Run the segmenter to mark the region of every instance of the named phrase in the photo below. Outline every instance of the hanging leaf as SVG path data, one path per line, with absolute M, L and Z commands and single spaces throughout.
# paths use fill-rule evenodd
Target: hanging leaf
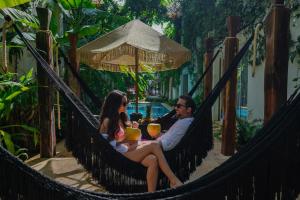
M 86 8 L 96 8 L 96 5 L 90 0 L 58 0 L 58 2 L 62 5 L 64 9 L 69 10 L 73 9 Z
M 17 82 L 11 81 L 3 81 L 1 82 L 0 80 L 0 85 L 3 86 L 14 86 L 23 87 L 23 85 Z
M 0 3 L 0 8 L 6 8 L 15 7 L 15 6 L 23 4 L 28 2 L 31 0 L 3 0 L 5 1 L 1 0 Z
M 15 150 L 14 143 L 12 142 L 10 134 L 2 130 L 0 130 L 0 135 L 1 135 L 3 139 L 2 140 L 4 143 L 8 151 L 12 153 L 13 154 L 15 154 Z
M 86 25 L 82 27 L 81 27 L 79 31 L 80 36 L 82 37 L 96 34 L 99 30 L 100 26 L 98 25 Z
M 14 92 L 4 99 L 7 101 L 10 101 L 14 98 L 21 94 L 23 91 L 16 91 Z
M 29 157 L 27 153 L 28 149 L 24 148 L 21 148 L 17 150 L 16 149 L 15 156 L 23 160 L 27 160 Z
M 31 14 L 27 14 L 27 13 L 17 9 L 11 8 L 5 8 L 7 9 L 2 9 L 5 14 L 10 16 L 14 21 L 24 21 L 26 20 L 27 22 L 34 23 L 38 26 L 39 25 L 39 21 Z

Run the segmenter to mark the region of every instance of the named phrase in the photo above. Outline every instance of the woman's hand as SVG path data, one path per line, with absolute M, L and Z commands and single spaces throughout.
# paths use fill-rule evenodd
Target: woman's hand
M 136 149 L 138 145 L 138 141 L 134 141 L 136 142 L 130 141 L 132 142 L 129 142 L 125 144 L 128 148 L 128 152 L 129 151 Z
M 138 128 L 139 127 L 139 123 L 135 121 L 133 121 L 132 124 L 132 128 Z
M 121 142 L 125 140 L 126 136 L 124 132 L 125 131 L 120 131 L 115 134 L 115 139 L 117 142 Z

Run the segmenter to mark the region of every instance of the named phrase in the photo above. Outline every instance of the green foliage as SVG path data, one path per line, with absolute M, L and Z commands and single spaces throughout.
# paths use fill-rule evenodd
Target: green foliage
M 158 72 L 160 79 L 160 80 L 163 84 L 168 85 L 169 81 L 169 79 L 171 76 L 173 80 L 173 84 L 171 84 L 175 87 L 179 85 L 180 83 L 180 78 L 181 68 L 179 68 L 179 69 L 167 71 Z
M 237 149 L 238 149 L 242 146 L 248 143 L 248 142 L 256 133 L 262 126 L 262 124 L 260 120 L 254 120 L 250 122 L 247 122 L 249 121 L 238 118 L 237 119 Z
M 139 89 L 139 98 L 143 98 L 145 97 L 145 93 L 148 87 L 148 81 L 154 79 L 154 71 L 152 67 L 150 66 L 144 65 L 140 65 L 141 68 L 143 72 L 138 74 L 138 81 L 136 75 L 136 73 L 135 72 L 130 70 L 127 66 L 120 66 L 121 72 L 125 74 L 125 76 L 129 77 L 135 82 L 133 83 L 137 82 L 137 85 Z
M 215 1 L 207 0 L 203 1 L 191 0 L 183 0 L 182 4 L 183 20 L 183 40 L 184 44 L 191 48 L 193 52 L 198 54 L 203 55 L 204 51 L 203 45 L 206 38 L 209 34 L 213 36 L 216 40 L 216 44 L 219 41 L 223 41 L 227 34 L 226 21 L 226 17 L 230 15 L 234 16 L 236 15 L 241 17 L 241 28 L 251 24 L 253 26 L 248 27 L 252 29 L 255 22 L 258 22 L 262 15 L 264 15 L 266 7 L 269 5 L 267 1 L 263 1 L 255 0 L 257 1 L 247 0 L 228 1 L 226 0 L 213 0 Z M 203 62 L 202 55 L 199 58 L 199 66 L 201 66 Z M 201 44 L 198 46 L 196 45 L 197 37 L 201 39 L 197 41 Z M 199 50 L 199 52 L 195 51 Z
M 0 8 L 13 7 L 18 5 L 21 4 L 27 3 L 27 2 L 31 0 L 15 0 L 13 1 L 0 1 Z
M 293 49 L 290 53 L 290 59 L 292 63 L 293 63 L 296 57 L 298 57 L 297 59 L 297 63 L 300 64 L 300 58 L 299 60 L 300 52 L 300 35 L 298 36 L 296 41 L 291 41 L 291 46 L 294 47 L 294 51 Z
M 64 8 L 64 9 L 68 10 L 72 10 L 84 8 L 95 8 L 96 6 L 97 5 L 93 4 L 91 0 L 58 0 L 58 1 Z
M 167 37 L 172 39 L 175 38 L 176 32 L 176 30 L 174 24 L 170 23 L 167 23 L 167 24 L 164 30 L 164 33 Z
M 141 1 L 131 0 L 126 0 L 123 8 L 122 9 L 122 13 L 129 15 L 130 19 L 138 18 L 142 21 L 148 24 L 159 23 L 165 20 L 166 20 L 166 16 L 167 10 L 166 6 L 168 2 L 160 0 L 145 0 Z
M 2 125 L 0 128 L 0 145 L 4 146 L 12 153 L 25 159 L 27 158 L 26 149 L 24 148 L 20 148 L 19 145 L 24 138 L 31 137 L 35 147 L 38 142 L 38 130 L 30 125 L 28 124 L 35 124 L 34 118 L 37 108 L 36 86 L 32 77 L 32 69 L 28 73 L 22 76 L 15 82 L 16 75 L 11 73 L 0 74 L 0 121 Z
M 102 99 L 112 90 L 114 89 L 118 89 L 122 91 L 126 91 L 129 87 L 130 82 L 130 78 L 123 73 L 119 73 L 104 71 L 95 70 L 85 65 L 81 65 L 80 71 L 80 75 L 90 88 L 96 95 Z
M 37 30 L 38 26 L 39 28 L 39 23 L 36 17 L 30 13 L 30 14 L 24 11 L 14 8 L 5 8 L 7 9 L 3 9 L 3 12 L 11 17 L 14 21 L 14 22 L 23 27 L 26 27 L 27 29 L 31 28 Z
M 21 29 L 24 35 L 24 37 L 30 41 L 34 41 L 35 39 L 35 34 L 31 33 L 36 30 L 38 29 L 39 23 L 35 16 L 32 15 L 18 9 L 12 8 L 5 8 L 7 9 L 3 9 L 3 12 L 11 17 L 14 21 Z M 18 35 L 15 33 L 14 29 L 10 28 L 7 31 L 7 39 L 6 37 L 7 46 L 9 49 L 9 61 L 12 62 L 13 58 L 14 58 L 16 62 L 23 54 L 23 49 L 25 45 Z

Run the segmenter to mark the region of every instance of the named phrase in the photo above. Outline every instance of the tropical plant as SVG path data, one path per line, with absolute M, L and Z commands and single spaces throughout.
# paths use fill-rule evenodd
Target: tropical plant
M 248 142 L 256 133 L 262 126 L 262 124 L 261 120 L 257 120 L 249 121 L 239 118 L 237 118 L 237 148 L 238 150 L 244 145 L 248 143 Z
M 17 156 L 21 157 L 25 160 L 27 157 L 26 148 L 21 148 L 19 144 L 21 144 L 28 139 L 28 136 L 33 139 L 34 146 L 36 146 L 38 142 L 38 130 L 27 124 L 34 124 L 35 120 L 34 118 L 37 110 L 37 99 L 35 95 L 36 91 L 36 86 L 32 77 L 32 69 L 28 73 L 20 77 L 18 81 L 13 81 L 16 75 L 11 73 L 0 74 L 0 121 L 2 125 L 0 127 L 0 145 L 4 146 L 12 153 Z
M 35 35 L 34 33 L 37 29 L 39 25 L 38 21 L 34 16 L 15 8 L 6 8 L 1 10 L 1 13 L 4 14 L 9 15 L 22 31 L 25 38 L 30 41 L 34 41 L 35 39 Z M 7 45 L 9 58 L 9 61 L 14 68 L 14 72 L 17 73 L 18 71 L 18 62 L 23 54 L 24 48 L 25 46 L 23 42 L 12 27 L 8 27 L 7 32 L 6 41 Z
M 127 66 L 120 66 L 121 72 L 125 74 L 125 75 L 129 77 L 135 82 L 137 82 L 137 85 L 139 89 L 139 98 L 144 98 L 145 96 L 145 92 L 147 89 L 149 80 L 153 80 L 154 78 L 154 71 L 152 67 L 147 65 L 140 65 L 141 68 L 143 72 L 138 74 L 138 80 L 135 78 L 137 78 L 135 72 L 130 70 Z
M 241 27 L 248 27 L 248 29 L 252 28 L 253 26 L 264 14 L 269 1 L 260 1 L 240 0 L 236 1 L 218 0 L 213 1 L 209 0 L 200 1 L 196 0 L 171 0 L 171 7 L 169 10 L 169 23 L 166 29 L 166 33 L 175 39 L 191 50 L 192 54 L 191 64 L 184 65 L 188 68 L 189 75 L 194 82 L 196 79 L 196 73 L 203 72 L 203 55 L 205 50 L 204 45 L 204 41 L 208 35 L 212 36 L 215 40 L 215 44 L 216 44 L 223 40 L 227 33 L 225 20 L 228 15 L 240 15 L 242 23 Z M 163 80 L 168 81 L 170 77 L 174 77 L 173 73 L 166 73 Z M 202 94 L 204 89 L 200 89 L 197 94 Z M 263 55 L 262 53 L 257 55 Z
M 122 13 L 126 14 L 127 16 L 128 14 L 131 19 L 135 18 L 139 18 L 142 21 L 148 24 L 159 23 L 166 21 L 167 17 L 167 7 L 170 2 L 171 1 L 165 0 L 145 0 L 147 1 L 126 0 L 122 9 Z
M 31 0 L 15 0 L 13 1 L 0 1 L 0 8 L 14 7 L 15 6 L 29 2 Z

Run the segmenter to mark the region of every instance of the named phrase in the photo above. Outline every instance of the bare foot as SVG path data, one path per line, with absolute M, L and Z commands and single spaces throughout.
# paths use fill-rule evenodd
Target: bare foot
M 172 182 L 170 182 L 170 187 L 172 188 L 176 188 L 184 184 L 178 179 L 176 181 Z

